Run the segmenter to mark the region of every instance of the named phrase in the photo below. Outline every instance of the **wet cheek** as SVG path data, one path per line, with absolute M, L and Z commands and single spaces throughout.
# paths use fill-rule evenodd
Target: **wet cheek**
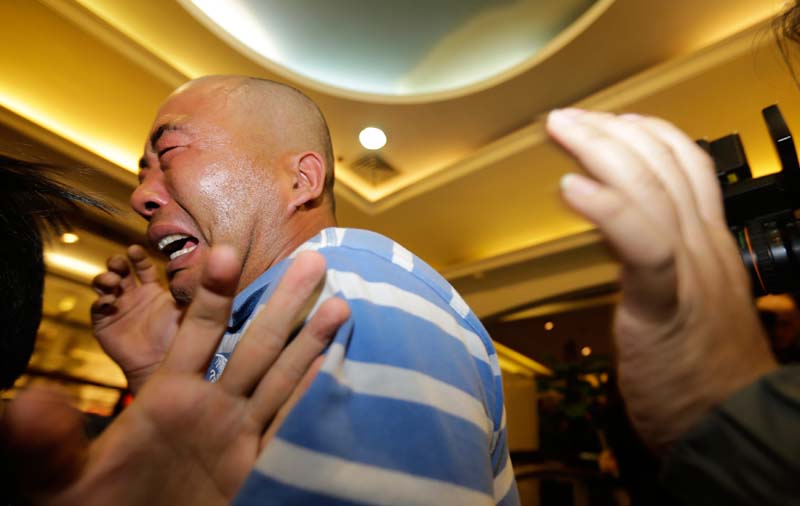
M 212 224 L 217 224 L 218 221 L 226 221 L 235 216 L 235 212 L 236 206 L 241 204 L 241 196 L 236 184 L 231 180 L 230 175 L 223 167 L 211 167 L 207 174 L 199 180 L 199 193 L 201 197 L 202 205 L 207 208 L 201 211 L 213 217 Z
M 217 230 L 212 231 L 219 241 L 223 236 L 252 227 L 254 219 L 274 218 L 265 216 L 259 210 L 261 204 L 271 193 L 270 185 L 256 174 L 249 165 L 228 161 L 210 166 L 198 183 L 203 205 L 207 208 L 202 211 L 210 218 L 209 225 Z M 239 239 L 238 235 L 234 239 Z

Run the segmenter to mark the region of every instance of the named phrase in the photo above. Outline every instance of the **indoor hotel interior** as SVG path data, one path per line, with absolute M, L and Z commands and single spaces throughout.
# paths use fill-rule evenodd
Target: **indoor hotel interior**
M 397 241 L 435 268 L 459 292 L 493 337 L 504 381 L 510 453 L 523 505 L 657 504 L 656 463 L 629 426 L 615 385 L 611 328 L 614 306 L 619 299 L 618 266 L 597 230 L 565 206 L 558 193 L 561 176 L 580 167 L 549 139 L 544 127 L 548 111 L 566 107 L 657 116 L 673 122 L 693 138 L 712 140 L 738 132 L 755 178 L 782 169 L 760 111 L 777 102 L 791 130 L 800 132 L 800 92 L 772 34 L 770 22 L 784 4 L 776 0 L 327 0 L 0 0 L 0 153 L 64 168 L 63 181 L 113 207 L 110 213 L 91 208 L 45 246 L 46 273 L 43 318 L 30 367 L 5 398 L 36 384 L 56 384 L 71 394 L 80 410 L 103 417 L 118 414 L 130 402 L 125 377 L 94 339 L 91 326 L 92 278 L 105 270 L 106 259 L 133 244 L 144 244 L 163 266 L 165 258 L 145 241 L 146 222 L 129 207 L 144 142 L 158 107 L 172 91 L 190 79 L 211 74 L 239 74 L 276 80 L 299 88 L 319 105 L 329 123 L 335 155 L 336 209 L 339 226 L 374 230 Z M 785 297 L 758 303 L 765 312 L 792 302 Z

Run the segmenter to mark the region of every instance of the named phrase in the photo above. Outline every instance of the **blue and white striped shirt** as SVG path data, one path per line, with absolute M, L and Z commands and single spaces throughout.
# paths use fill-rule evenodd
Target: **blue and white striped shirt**
M 357 229 L 328 228 L 296 250 L 317 249 L 327 260 L 326 284 L 318 304 L 333 294 L 348 301 L 352 316 L 338 331 L 327 352 L 321 371 L 260 456 L 233 504 L 240 505 L 286 504 L 311 505 L 473 505 L 518 505 L 519 500 L 507 446 L 502 386 L 497 357 L 484 327 L 453 288 L 430 267 L 397 243 L 377 234 Z M 217 378 L 256 307 L 267 300 L 290 263 L 288 259 L 270 268 L 236 298 L 228 332 L 207 374 L 212 380 Z

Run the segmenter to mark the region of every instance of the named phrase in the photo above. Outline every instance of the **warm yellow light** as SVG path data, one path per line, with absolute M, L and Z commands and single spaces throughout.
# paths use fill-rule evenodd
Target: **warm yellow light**
M 544 327 L 546 331 L 550 331 L 553 330 L 554 326 L 554 323 L 551 321 L 549 321 L 544 324 Z
M 70 272 L 88 277 L 93 277 L 101 273 L 104 269 L 97 265 L 69 256 L 49 251 L 45 253 L 45 260 L 49 265 L 66 270 Z
M 592 350 L 590 347 L 586 346 L 581 349 L 581 355 L 585 357 L 587 357 L 592 354 Z
M 79 237 L 77 234 L 66 232 L 68 233 L 63 233 L 61 237 L 61 241 L 66 244 L 73 244 L 79 241 Z
M 551 376 L 554 372 L 542 364 L 498 342 L 493 341 L 501 369 L 510 373 L 517 373 L 531 377 L 536 374 Z
M 362 146 L 367 149 L 374 150 L 382 148 L 387 143 L 387 138 L 385 134 L 381 129 L 374 127 L 367 127 L 360 132 L 359 136 L 359 140 Z
M 38 108 L 16 97 L 5 89 L 0 89 L 0 105 L 42 127 L 125 169 L 134 174 L 138 174 L 138 155 L 83 130 L 77 128 L 71 124 L 67 124 L 57 119 L 43 108 Z
M 77 306 L 77 301 L 76 297 L 72 296 L 65 296 L 59 300 L 57 307 L 60 312 L 65 313 L 73 310 Z

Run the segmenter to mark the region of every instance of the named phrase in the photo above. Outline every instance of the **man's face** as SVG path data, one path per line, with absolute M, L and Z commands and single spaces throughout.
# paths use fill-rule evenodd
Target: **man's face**
M 266 266 L 254 265 L 268 259 L 250 258 L 261 250 L 253 244 L 276 240 L 282 212 L 286 207 L 277 182 L 279 175 L 260 151 L 254 148 L 252 138 L 237 121 L 231 105 L 218 91 L 211 92 L 200 84 L 174 96 L 159 111 L 145 146 L 138 186 L 130 198 L 133 208 L 148 221 L 148 240 L 169 259 L 166 268 L 172 294 L 178 302 L 189 303 L 197 286 L 211 245 L 228 244 L 235 248 L 243 265 L 243 282 L 249 283 L 248 269 L 258 275 Z

